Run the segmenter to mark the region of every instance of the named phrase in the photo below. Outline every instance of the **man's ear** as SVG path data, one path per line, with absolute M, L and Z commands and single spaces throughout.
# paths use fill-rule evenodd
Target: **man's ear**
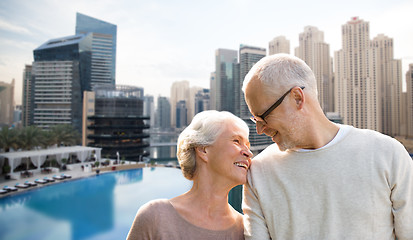
M 197 146 L 199 147 L 195 147 L 195 151 L 196 155 L 198 155 L 200 159 L 206 162 L 208 162 L 207 153 L 206 146 Z
M 299 87 L 295 87 L 290 93 L 294 100 L 296 105 L 297 109 L 300 109 L 299 110 L 303 108 L 305 101 L 305 96 L 303 91 L 304 90 Z

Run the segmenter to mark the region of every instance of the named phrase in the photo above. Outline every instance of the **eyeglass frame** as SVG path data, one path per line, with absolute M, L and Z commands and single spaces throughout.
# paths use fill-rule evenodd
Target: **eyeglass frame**
M 283 102 L 283 99 L 296 87 L 293 87 L 290 89 L 277 100 L 271 107 L 262 114 L 256 117 L 254 116 L 250 117 L 250 120 L 256 124 L 260 121 L 255 118 L 259 118 L 266 124 L 268 123 L 265 121 L 265 117 L 266 117 L 276 108 Z M 305 87 L 303 86 L 299 87 L 303 90 Z

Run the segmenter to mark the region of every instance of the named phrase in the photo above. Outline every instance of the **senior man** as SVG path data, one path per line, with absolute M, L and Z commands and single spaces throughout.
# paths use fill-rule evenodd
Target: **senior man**
M 403 146 L 397 140 L 372 130 L 360 129 L 347 125 L 336 124 L 328 120 L 324 114 L 317 99 L 316 80 L 312 71 L 302 60 L 291 55 L 277 54 L 262 59 L 256 63 L 244 79 L 243 92 L 258 134 L 267 134 L 275 142 L 254 158 L 248 176 L 248 181 L 244 189 L 244 200 L 243 204 L 245 233 L 246 239 L 384 239 L 413 239 L 413 161 Z

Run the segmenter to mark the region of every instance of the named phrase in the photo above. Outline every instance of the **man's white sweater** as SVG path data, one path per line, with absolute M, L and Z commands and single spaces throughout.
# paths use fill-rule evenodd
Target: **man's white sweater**
M 387 136 L 371 130 L 363 130 L 347 126 L 349 131 L 340 139 L 324 148 L 311 151 L 280 151 L 275 143 L 254 158 L 248 176 L 248 181 L 244 188 L 244 199 L 243 206 L 245 231 L 246 239 L 312 239 L 316 240 L 325 239 L 395 239 L 396 235 L 398 240 L 413 239 L 413 161 L 403 146 L 397 141 Z

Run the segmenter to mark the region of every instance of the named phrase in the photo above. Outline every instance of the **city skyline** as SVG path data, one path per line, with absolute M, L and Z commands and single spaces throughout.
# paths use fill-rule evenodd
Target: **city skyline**
M 298 44 L 299 35 L 306 26 L 313 26 L 324 32 L 326 44 L 330 44 L 330 56 L 334 57 L 334 52 L 342 48 L 341 41 L 341 26 L 355 16 L 370 23 L 370 39 L 382 34 L 394 39 L 394 58 L 402 59 L 403 75 L 407 71 L 409 63 L 413 63 L 413 33 L 408 21 L 403 20 L 413 9 L 413 3 L 406 1 L 385 2 L 385 1 L 350 2 L 312 1 L 313 2 L 293 1 L 282 5 L 269 1 L 219 1 L 201 2 L 180 1 L 166 2 L 161 1 L 136 3 L 131 1 L 103 2 L 91 2 L 73 1 L 69 3 L 48 0 L 31 2 L 6 0 L 0 3 L 0 80 L 9 83 L 15 78 L 15 104 L 21 104 L 22 77 L 25 65 L 33 63 L 33 50 L 49 39 L 73 35 L 77 12 L 118 25 L 118 38 L 116 83 L 144 88 L 146 94 L 153 95 L 156 99 L 158 95 L 170 97 L 170 90 L 173 82 L 185 80 L 190 81 L 190 87 L 197 86 L 209 89 L 210 74 L 215 70 L 214 51 L 220 48 L 238 50 L 241 43 L 266 48 L 268 53 L 268 43 L 277 36 L 285 36 L 290 42 L 290 52 L 293 53 Z

